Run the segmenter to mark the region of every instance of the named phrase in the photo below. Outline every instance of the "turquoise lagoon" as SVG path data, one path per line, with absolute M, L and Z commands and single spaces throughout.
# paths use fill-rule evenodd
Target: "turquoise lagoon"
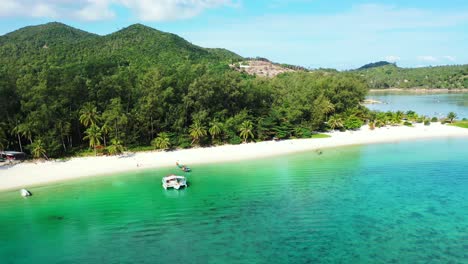
M 161 178 L 176 169 L 162 169 L 68 182 L 46 187 L 32 188 L 33 197 L 23 200 L 16 191 L 0 193 L 0 263 L 468 263 L 468 139 L 459 138 L 348 147 L 324 150 L 322 155 L 312 152 L 241 162 L 193 166 L 193 172 L 188 175 L 191 185 L 188 189 L 180 191 L 164 191 L 161 186 Z
M 419 93 L 397 92 L 376 92 L 368 94 L 367 98 L 377 100 L 383 102 L 383 104 L 378 104 L 366 105 L 369 109 L 383 111 L 395 111 L 400 110 L 404 111 L 413 110 L 419 114 L 431 117 L 446 117 L 449 112 L 456 112 L 459 118 L 468 118 L 468 93 L 425 93 L 421 94 Z

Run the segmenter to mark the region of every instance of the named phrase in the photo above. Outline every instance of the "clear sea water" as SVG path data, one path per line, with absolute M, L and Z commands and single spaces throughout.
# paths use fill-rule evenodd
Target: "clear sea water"
M 385 102 L 382 104 L 365 105 L 370 109 L 382 111 L 396 111 L 400 110 L 405 111 L 412 110 L 420 114 L 432 117 L 445 117 L 451 111 L 456 113 L 460 119 L 463 118 L 468 118 L 468 93 L 452 93 L 440 94 L 436 93 L 426 94 L 422 94 L 399 92 L 380 92 L 376 93 L 370 93 L 367 98 Z
M 163 190 L 160 179 L 165 175 L 177 171 L 172 168 L 88 179 L 30 189 L 35 195 L 27 199 L 21 198 L 17 191 L 0 193 L 0 263 L 440 263 L 468 263 L 468 138 L 459 138 L 360 146 L 324 150 L 322 155 L 312 152 L 241 162 L 193 166 L 193 172 L 187 175 L 192 186 L 182 191 Z

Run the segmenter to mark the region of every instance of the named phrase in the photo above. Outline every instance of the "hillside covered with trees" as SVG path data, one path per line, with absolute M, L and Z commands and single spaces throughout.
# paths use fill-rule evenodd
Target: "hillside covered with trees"
M 356 121 L 356 113 L 363 111 L 359 103 L 363 100 L 368 88 L 361 78 L 349 73 L 287 73 L 271 79 L 260 78 L 235 71 L 228 66 L 241 60 L 240 56 L 223 49 L 207 49 L 196 46 L 175 35 L 161 32 L 141 25 L 135 25 L 106 36 L 97 36 L 56 22 L 44 25 L 24 28 L 0 37 L 0 149 L 22 150 L 37 157 L 58 157 L 88 150 L 103 152 L 118 153 L 125 147 L 153 146 L 160 149 L 229 143 L 237 144 L 245 141 L 297 137 L 310 137 L 312 131 L 324 129 L 325 123 L 332 115 L 350 117 L 349 128 L 361 126 L 362 122 Z
M 435 88 L 454 89 L 459 89 L 468 88 L 468 65 L 443 66 L 414 68 L 401 68 L 392 63 L 378 62 L 379 63 L 368 64 L 360 68 L 354 72 L 364 78 L 367 82 L 370 88 L 374 89 L 397 88 L 427 88 L 431 89 Z
M 391 63 L 386 61 L 378 61 L 380 62 L 370 63 L 362 66 L 357 70 L 364 70 L 373 68 L 380 67 L 388 65 L 392 65 L 396 66 L 396 64 L 395 63 Z

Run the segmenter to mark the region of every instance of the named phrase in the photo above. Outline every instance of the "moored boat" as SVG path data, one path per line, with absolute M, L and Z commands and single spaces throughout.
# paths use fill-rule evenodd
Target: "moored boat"
M 25 189 L 21 189 L 20 192 L 21 196 L 24 197 L 32 196 L 32 193 L 29 191 Z
M 170 175 L 165 177 L 162 179 L 162 184 L 164 188 L 165 189 L 172 188 L 177 190 L 184 187 L 187 187 L 187 182 L 185 177 L 183 176 L 174 175 Z
M 178 162 L 176 162 L 177 167 L 183 171 L 186 172 L 191 172 L 191 168 L 188 167 L 188 166 L 181 164 Z

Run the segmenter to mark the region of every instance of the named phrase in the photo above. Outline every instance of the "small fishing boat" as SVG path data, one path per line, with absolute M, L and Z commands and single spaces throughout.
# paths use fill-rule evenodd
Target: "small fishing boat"
M 167 176 L 162 179 L 162 184 L 164 188 L 165 189 L 172 188 L 177 190 L 181 189 L 179 188 L 187 187 L 187 184 L 186 179 L 184 176 L 170 175 L 168 176 Z
M 29 191 L 25 189 L 21 189 L 20 192 L 21 196 L 23 197 L 27 197 L 32 195 L 33 194 Z
M 186 172 L 191 172 L 191 168 L 189 168 L 189 167 L 179 163 L 180 162 L 176 162 L 177 167 L 183 171 Z

